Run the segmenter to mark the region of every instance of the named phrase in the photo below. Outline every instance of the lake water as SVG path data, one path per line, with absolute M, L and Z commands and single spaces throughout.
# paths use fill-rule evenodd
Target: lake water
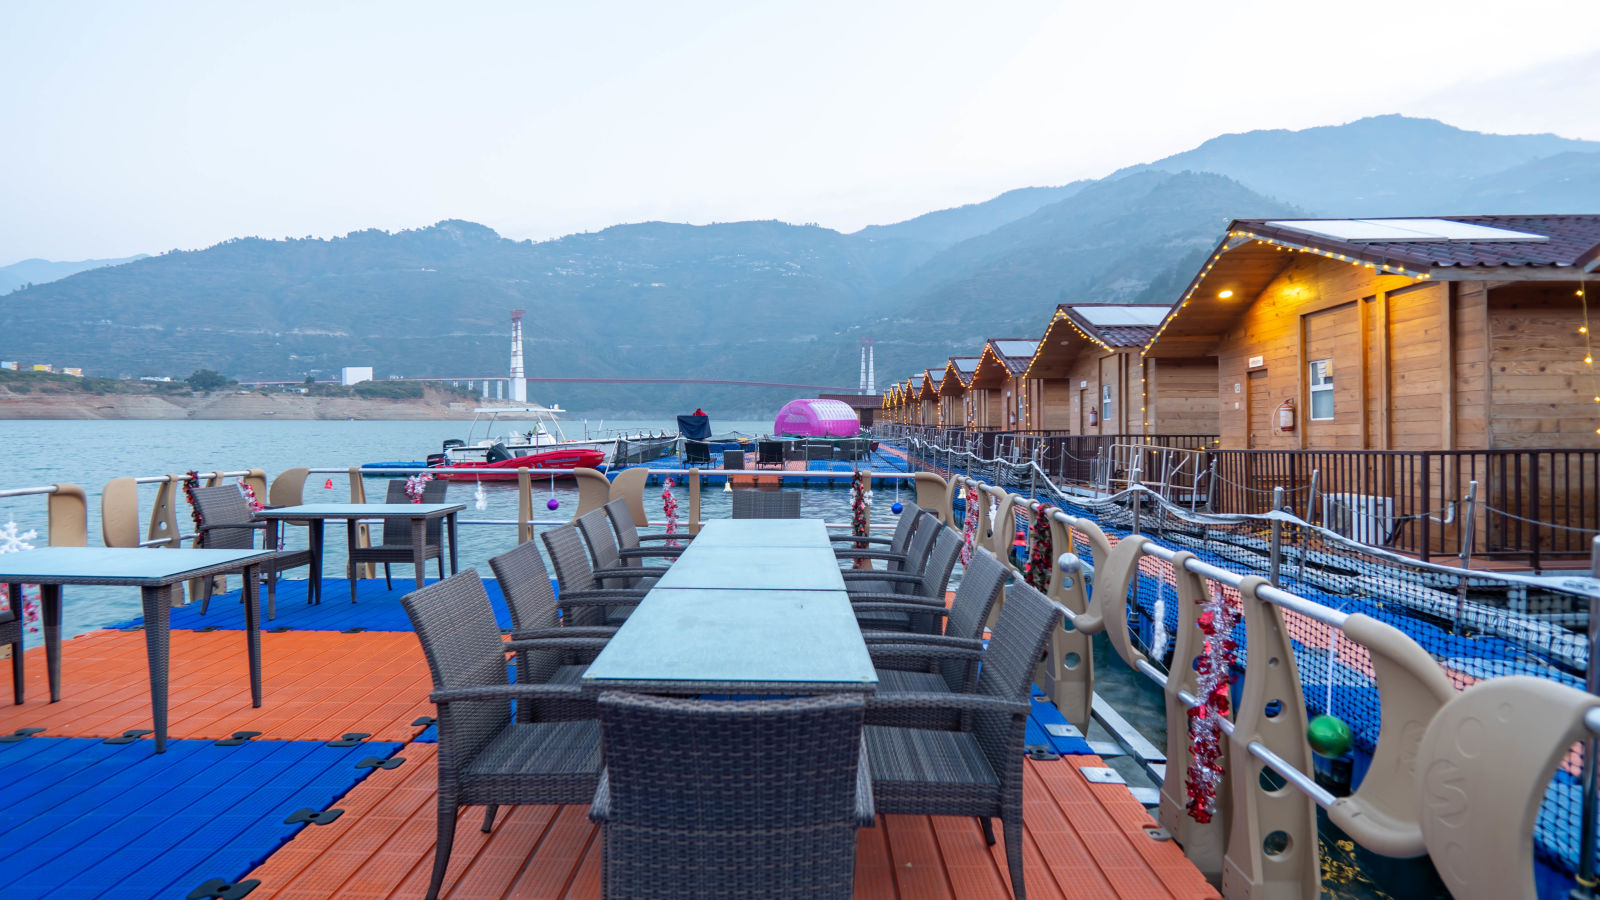
M 87 493 L 90 544 L 100 544 L 99 492 L 114 477 L 261 468 L 269 479 L 293 466 L 339 469 L 337 473 L 315 474 L 306 482 L 305 502 L 345 502 L 350 498 L 347 468 L 367 462 L 422 459 L 439 448 L 445 438 L 465 437 L 467 422 L 319 421 L 0 421 L 0 490 L 67 482 L 81 485 Z M 517 535 L 513 524 L 468 525 L 478 520 L 514 520 L 518 512 L 515 482 L 483 482 L 486 509 L 477 509 L 474 483 L 452 483 L 448 499 L 468 506 L 460 516 L 460 564 L 490 576 L 487 559 L 512 547 Z M 63 628 L 72 635 L 139 615 L 138 591 L 133 589 L 68 587 Z M 805 489 L 801 514 L 843 524 L 851 517 L 849 484 L 841 479 L 839 488 L 815 487 Z M 571 479 L 535 484 L 535 518 L 555 525 L 568 521 L 577 497 Z M 38 530 L 34 545 L 44 545 L 47 522 L 45 496 L 0 498 L 0 526 L 13 519 L 21 530 Z M 330 577 L 342 577 L 345 565 L 343 529 L 336 522 L 328 525 L 324 571 Z M 703 518 L 728 517 L 729 495 L 709 486 L 702 494 Z M 605 421 L 606 430 L 675 431 L 675 421 Z M 713 421 L 716 432 L 767 433 L 771 421 Z M 646 509 L 653 520 L 664 520 L 659 486 L 646 488 Z M 145 528 L 158 486 L 140 486 L 141 531 Z M 368 499 L 381 500 L 388 479 L 367 476 L 365 489 Z M 305 528 L 288 528 L 286 539 L 289 548 L 304 546 Z M 890 502 L 875 503 L 873 522 L 891 522 Z M 683 519 L 688 515 L 687 488 L 681 485 L 675 489 Z M 189 531 L 188 508 L 179 496 L 179 528 Z M 582 435 L 582 423 L 565 423 L 568 438 Z M 893 500 L 893 489 L 878 488 L 878 495 Z M 545 507 L 552 497 L 561 505 L 553 512 Z

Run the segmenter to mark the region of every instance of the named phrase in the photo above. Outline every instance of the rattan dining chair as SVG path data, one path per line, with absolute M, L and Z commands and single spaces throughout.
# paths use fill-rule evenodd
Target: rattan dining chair
M 619 625 L 648 592 L 642 589 L 601 587 L 604 578 L 618 578 L 617 572 L 598 573 L 594 570 L 584 541 L 576 525 L 565 525 L 549 529 L 540 534 L 556 576 L 559 591 L 557 601 L 563 612 L 564 619 L 577 626 Z
M 596 573 L 609 572 L 630 573 L 613 579 L 626 588 L 647 589 L 668 569 L 665 565 L 645 566 L 640 563 L 640 557 L 654 554 L 629 551 L 630 557 L 624 558 L 610 519 L 603 507 L 591 511 L 578 518 L 576 524 L 589 550 L 592 564 Z
M 694 898 L 851 898 L 858 828 L 874 824 L 870 776 L 861 743 L 862 701 L 857 695 L 737 702 L 664 698 L 607 692 L 599 699 L 606 767 L 589 814 L 602 828 L 603 896 L 633 900 L 690 900 Z
M 437 707 L 439 750 L 438 756 L 437 836 L 433 871 L 427 898 L 437 898 L 448 866 L 460 805 L 486 805 L 483 831 L 490 832 L 498 804 L 578 804 L 592 801 L 600 774 L 600 724 L 592 718 L 557 719 L 555 711 L 583 708 L 581 688 L 572 685 L 509 683 L 504 653 L 523 649 L 520 642 L 503 643 L 487 594 L 475 570 L 469 570 L 401 597 L 428 662 L 434 686 L 429 698 Z M 538 705 L 542 720 L 526 723 L 512 721 L 511 702 Z
M 255 549 L 257 533 L 267 534 L 267 522 L 254 520 L 250 505 L 236 484 L 223 484 L 215 486 L 194 488 L 193 493 L 194 502 L 202 523 L 198 529 L 202 547 L 209 549 Z M 261 575 L 267 586 L 267 619 L 275 619 L 275 587 L 280 572 L 304 566 L 308 566 L 307 603 L 320 600 L 320 579 L 316 577 L 316 562 L 310 549 L 297 550 L 280 550 L 260 566 Z M 211 596 L 212 578 L 201 580 L 201 615 L 207 612 Z
M 412 529 L 410 520 L 403 517 L 384 517 L 380 543 L 367 547 L 349 547 L 347 566 L 352 603 L 356 598 L 356 566 L 365 563 L 383 563 L 386 589 L 392 589 L 391 564 L 413 564 Z M 423 561 L 437 559 L 440 579 L 444 579 L 444 554 L 441 518 L 425 522 Z M 436 479 L 424 484 L 421 503 L 432 504 L 445 502 L 448 482 Z M 402 504 L 411 502 L 406 493 L 404 480 L 389 481 L 385 502 L 389 504 Z
M 907 549 L 911 538 L 921 521 L 921 510 L 914 504 L 902 510 L 894 533 L 891 537 L 842 535 L 830 535 L 830 541 L 848 545 L 834 548 L 835 555 L 842 560 L 884 560 L 888 571 L 904 570 L 907 557 Z M 856 547 L 861 543 L 866 543 L 868 547 Z
M 795 519 L 800 518 L 801 494 L 797 491 L 746 489 L 733 491 L 731 500 L 733 519 Z
M 877 713 L 915 715 L 926 709 L 945 709 L 970 718 L 970 732 L 870 725 L 863 730 L 871 767 L 875 805 L 881 814 L 978 816 L 989 844 L 994 843 L 991 818 L 1001 818 L 1007 864 L 1014 898 L 1025 900 L 1022 849 L 1023 748 L 1026 724 L 1032 709 L 1031 688 L 1034 667 L 1062 618 L 1058 606 L 1032 587 L 1022 582 L 1014 586 L 993 630 L 974 693 L 932 695 L 915 693 L 885 698 Z
M 23 598 L 19 596 L 12 596 L 8 587 L 8 608 L 0 613 L 0 645 L 10 646 L 13 682 L 14 704 L 21 706 L 25 701 L 25 676 L 23 634 Z
M 633 554 L 639 556 L 679 556 L 694 536 L 686 530 L 671 533 L 640 534 L 626 498 L 618 498 L 608 502 L 604 508 L 617 536 L 618 544 L 626 559 L 630 551 L 650 549 L 651 553 Z M 647 544 L 660 544 L 656 547 L 646 547 Z M 674 542 L 679 546 L 671 546 Z
M 913 593 L 918 583 L 918 576 L 935 542 L 943 529 L 929 510 L 920 510 L 914 519 L 902 553 L 888 560 L 888 569 L 850 569 L 845 571 L 846 589 L 855 592 L 882 593 Z
M 564 625 L 550 578 L 536 543 L 529 541 L 490 559 L 489 563 L 512 617 L 512 640 L 527 642 L 528 648 L 517 650 L 517 679 L 519 683 L 578 684 L 583 672 L 616 631 L 615 627 Z M 531 721 L 535 712 L 532 704 L 518 704 L 518 721 Z M 592 697 L 581 701 L 591 715 L 595 715 Z M 583 603 L 582 597 L 567 597 L 567 604 L 576 607 Z

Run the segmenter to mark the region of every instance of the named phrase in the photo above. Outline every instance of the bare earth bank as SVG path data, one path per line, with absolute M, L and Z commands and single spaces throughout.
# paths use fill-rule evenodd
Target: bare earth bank
M 0 393 L 0 419 L 256 420 L 260 419 L 337 420 L 431 420 L 470 419 L 475 403 L 430 393 L 422 399 L 376 399 L 217 391 L 186 396 L 162 396 L 143 394 L 34 393 L 22 395 Z

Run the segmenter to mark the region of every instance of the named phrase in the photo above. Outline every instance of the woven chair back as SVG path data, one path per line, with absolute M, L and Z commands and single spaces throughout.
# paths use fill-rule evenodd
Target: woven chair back
M 514 630 L 518 632 L 542 628 L 553 628 L 559 625 L 556 599 L 548 571 L 536 543 L 528 541 L 488 561 L 509 608 Z
M 576 524 L 588 546 L 593 566 L 596 570 L 619 568 L 622 564 L 615 534 L 605 508 L 600 507 L 578 517 Z
M 413 625 L 429 665 L 434 690 L 508 684 L 502 637 L 488 596 L 475 569 L 470 569 L 404 596 L 401 601 Z M 458 770 L 510 722 L 510 704 L 502 702 L 444 704 L 440 706 L 439 737 L 442 759 Z
M 855 854 L 857 774 L 864 702 L 853 696 L 734 702 L 676 699 L 609 693 L 599 699 L 611 810 L 605 826 L 605 881 L 608 897 L 851 897 Z
M 594 588 L 593 568 L 582 537 L 576 525 L 563 525 L 546 530 L 539 536 L 543 541 L 558 583 L 560 593 L 586 591 Z
M 383 523 L 381 544 L 385 546 L 411 546 L 411 522 L 406 518 L 386 518 Z M 445 502 L 448 483 L 442 480 L 435 479 L 424 484 L 421 502 L 429 504 Z M 406 482 L 402 479 L 390 480 L 387 488 L 385 502 L 391 504 L 403 504 L 412 502 L 406 491 Z M 438 546 L 442 535 L 442 519 L 433 519 L 426 523 L 426 543 Z
M 734 490 L 732 497 L 732 519 L 795 519 L 800 517 L 801 494 L 797 491 L 767 490 Z
M 195 504 L 204 525 L 233 525 L 251 523 L 252 513 L 247 500 L 236 485 L 231 483 L 210 487 L 201 487 L 193 490 Z M 226 528 L 208 532 L 203 539 L 202 546 L 208 549 L 252 549 L 254 545 L 254 530 L 246 528 Z
M 923 597 L 943 599 L 955 564 L 959 556 L 962 540 L 953 530 L 930 522 L 919 528 L 919 532 L 925 529 L 935 533 L 933 545 L 923 564 L 918 592 Z
M 618 537 L 619 546 L 625 550 L 639 548 L 638 530 L 627 499 L 619 497 L 605 504 L 604 511 Z

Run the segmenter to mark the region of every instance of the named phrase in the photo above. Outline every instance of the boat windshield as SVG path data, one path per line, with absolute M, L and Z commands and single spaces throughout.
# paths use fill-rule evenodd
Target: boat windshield
M 510 445 L 566 441 L 557 416 L 565 411 L 558 407 L 527 406 L 503 408 L 476 408 L 466 441 L 468 447 L 498 441 Z

